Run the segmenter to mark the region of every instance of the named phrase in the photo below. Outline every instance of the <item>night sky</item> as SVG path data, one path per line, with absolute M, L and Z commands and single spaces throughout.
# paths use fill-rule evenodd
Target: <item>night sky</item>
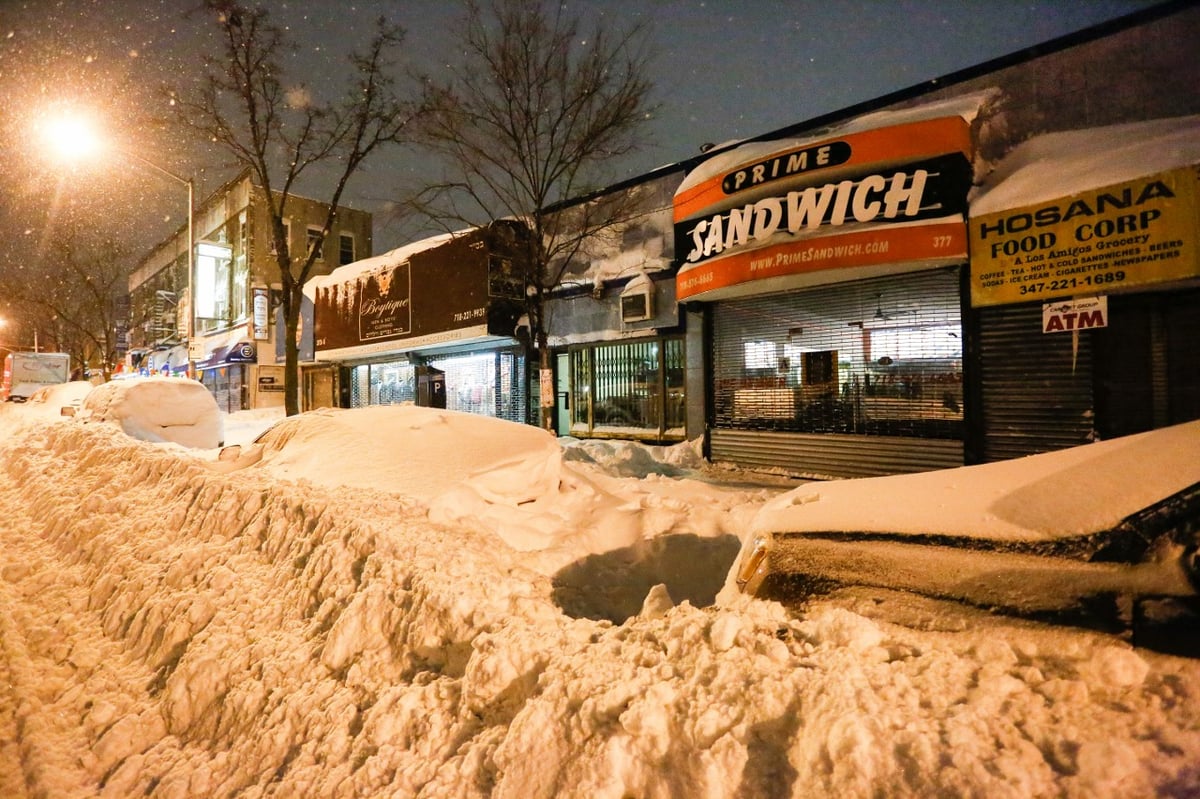
M 619 179 L 694 156 L 701 145 L 754 136 L 883 95 L 1151 6 L 1154 0 L 943 0 L 924 2 L 875 0 L 575 0 L 567 5 L 616 24 L 649 18 L 656 57 L 656 99 L 662 106 L 648 128 L 651 146 L 613 169 Z M 0 0 L 0 238 L 0 286 L 46 252 L 46 246 L 75 215 L 99 216 L 142 252 L 177 229 L 187 212 L 182 186 L 126 163 L 93 163 L 66 170 L 45 161 L 33 125 L 54 107 L 74 106 L 88 111 L 120 146 L 198 182 L 198 200 L 233 174 L 220 156 L 174 137 L 156 121 L 162 110 L 161 87 L 195 72 L 206 52 L 216 53 L 216 26 L 195 0 Z M 408 29 L 406 55 L 419 70 L 435 73 L 455 57 L 458 5 L 443 1 L 272 0 L 264 4 L 300 45 L 288 64 L 288 81 L 308 84 L 320 95 L 325 77 L 339 72 L 352 45 L 369 37 L 374 19 L 383 13 Z M 394 150 L 368 163 L 369 175 L 352 182 L 348 204 L 376 212 L 376 254 L 406 242 L 404 225 L 388 219 L 388 201 L 398 195 L 397 187 L 420 177 L 420 159 Z

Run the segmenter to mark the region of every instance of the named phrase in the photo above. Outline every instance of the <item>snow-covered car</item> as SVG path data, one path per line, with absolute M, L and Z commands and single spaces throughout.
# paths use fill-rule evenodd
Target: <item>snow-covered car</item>
M 178 444 L 189 448 L 214 449 L 223 444 L 223 419 L 214 397 L 202 383 L 190 379 L 171 377 L 138 377 L 112 381 L 95 387 L 86 395 L 75 417 L 85 423 L 108 423 L 118 425 L 128 436 L 150 442 Z
M 735 580 L 743 593 L 788 602 L 850 589 L 918 595 L 1036 618 L 1132 632 L 1135 643 L 1200 654 L 1197 545 L 1200 540 L 1200 423 L 1196 422 L 1009 461 L 923 473 L 806 484 L 766 504 L 755 518 L 736 567 Z
M 25 411 L 42 416 L 73 416 L 81 406 L 83 400 L 93 388 L 93 384 L 88 381 L 71 381 L 64 383 L 41 387 L 28 398 Z
M 468 481 L 477 493 L 493 502 L 516 507 L 558 490 L 562 465 L 561 449 L 553 436 L 538 428 L 479 415 L 401 404 L 350 409 L 324 408 L 285 418 L 271 426 L 248 445 L 232 445 L 221 450 L 219 470 L 230 471 L 253 466 L 287 479 L 301 479 L 324 486 L 374 488 L 406 495 L 428 503 L 448 487 Z

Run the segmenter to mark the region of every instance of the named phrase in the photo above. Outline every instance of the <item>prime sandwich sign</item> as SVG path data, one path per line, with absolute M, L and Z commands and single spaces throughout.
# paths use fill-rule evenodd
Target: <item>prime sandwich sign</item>
M 881 128 L 818 141 L 798 142 L 764 152 L 745 146 L 721 157 L 720 163 L 701 165 L 702 176 L 687 180 L 674 197 L 675 251 L 681 263 L 676 285 L 679 300 L 715 299 L 839 279 L 839 270 L 918 265 L 935 266 L 965 261 L 967 249 L 964 215 L 971 177 L 969 128 L 961 117 L 952 116 Z

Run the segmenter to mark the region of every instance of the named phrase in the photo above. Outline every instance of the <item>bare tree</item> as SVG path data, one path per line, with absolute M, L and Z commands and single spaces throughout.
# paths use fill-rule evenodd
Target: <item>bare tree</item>
M 205 75 L 195 90 L 180 90 L 175 97 L 178 120 L 232 155 L 241 166 L 248 167 L 267 199 L 280 282 L 285 342 L 285 410 L 288 415 L 299 413 L 298 329 L 303 289 L 336 218 L 336 210 L 350 178 L 383 146 L 404 141 L 411 123 L 418 114 L 418 105 L 401 97 L 396 84 L 396 56 L 405 32 L 381 17 L 367 49 L 350 56 L 355 75 L 341 101 L 322 103 L 311 97 L 305 86 L 285 86 L 283 56 L 290 45 L 282 30 L 270 23 L 266 9 L 244 6 L 234 0 L 205 0 L 205 8 L 216 13 L 222 32 L 222 53 L 206 60 Z M 333 175 L 327 201 L 329 209 L 319 234 L 304 253 L 290 252 L 284 220 L 298 180 L 311 170 L 329 169 Z
M 570 214 L 554 213 L 553 204 L 590 193 L 611 182 L 613 164 L 642 145 L 642 123 L 653 113 L 644 26 L 613 32 L 598 24 L 583 36 L 581 18 L 568 16 L 565 4 L 553 3 L 550 10 L 530 0 L 496 0 L 486 9 L 471 0 L 467 4 L 463 63 L 452 67 L 447 82 L 427 81 L 429 113 L 421 127 L 423 144 L 437 154 L 444 167 L 443 179 L 421 191 L 413 203 L 420 212 L 447 228 L 480 225 L 507 218 L 525 221 L 530 231 L 525 262 L 526 311 L 543 378 L 550 370 L 546 301 L 586 239 L 622 219 L 623 210 L 615 199 L 574 206 Z M 553 397 L 542 397 L 541 426 L 551 429 Z
M 31 328 L 39 342 L 39 349 L 69 352 L 73 363 L 82 371 L 92 367 L 99 368 L 106 382 L 110 377 L 118 352 L 117 325 L 123 315 L 119 304 L 127 289 L 129 271 L 128 252 L 114 239 L 87 234 L 74 225 L 53 241 L 45 258 L 40 264 L 39 273 L 13 287 L 14 296 L 22 305 L 23 327 Z

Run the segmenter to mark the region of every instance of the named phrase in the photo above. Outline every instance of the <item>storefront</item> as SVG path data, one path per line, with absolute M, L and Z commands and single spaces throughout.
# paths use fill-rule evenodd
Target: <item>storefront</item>
M 681 264 L 675 283 L 679 300 L 708 310 L 711 350 L 709 442 L 712 461 L 823 476 L 860 476 L 962 465 L 964 454 L 964 375 L 962 310 L 967 252 L 966 199 L 971 183 L 971 135 L 966 115 L 954 105 L 894 116 L 895 122 L 863 130 L 861 125 L 813 139 L 752 143 L 730 150 L 698 166 L 675 194 L 675 251 Z
M 629 341 L 591 343 L 573 346 L 563 358 L 570 375 L 567 429 L 559 431 L 578 437 L 622 438 L 662 442 L 676 442 L 684 440 L 686 424 L 686 397 L 684 381 L 685 345 L 682 335 L 660 335 Z
M 981 415 L 979 448 L 984 461 L 1010 458 L 1143 431 L 1200 418 L 1200 256 L 1196 245 L 1200 220 L 1200 117 L 1191 116 L 1052 134 L 1031 139 L 1014 150 L 973 198 L 970 217 L 971 268 L 970 296 L 980 341 Z
M 525 389 L 526 359 L 521 346 L 504 346 L 489 342 L 465 352 L 456 352 L 437 347 L 407 352 L 398 359 L 352 365 L 348 368 L 349 390 L 349 407 L 410 402 L 447 408 L 451 410 L 525 422 L 528 403 Z M 443 405 L 432 391 L 428 397 L 421 393 L 422 379 L 440 379 L 444 384 Z
M 703 435 L 703 425 L 688 430 L 686 326 L 675 297 L 673 213 L 673 197 L 687 171 L 679 166 L 658 170 L 599 197 L 591 197 L 562 211 L 567 220 L 611 217 L 612 223 L 587 236 L 564 268 L 562 282 L 548 303 L 549 337 L 554 363 L 555 430 L 561 435 L 582 438 L 620 438 L 652 443 L 674 443 Z
M 214 396 L 219 409 L 227 413 L 233 413 L 250 407 L 250 389 L 257 356 L 255 344 L 248 341 L 241 341 L 234 344 L 215 348 L 205 360 L 196 363 L 196 376 Z
M 515 264 L 517 227 L 498 224 L 490 228 L 430 238 L 377 257 L 349 264 L 306 284 L 305 291 L 314 303 L 315 360 L 321 365 L 336 367 L 340 376 L 340 403 L 350 407 L 408 402 L 524 422 L 528 419 L 527 365 L 523 345 L 514 337 L 524 291 L 522 272 Z

